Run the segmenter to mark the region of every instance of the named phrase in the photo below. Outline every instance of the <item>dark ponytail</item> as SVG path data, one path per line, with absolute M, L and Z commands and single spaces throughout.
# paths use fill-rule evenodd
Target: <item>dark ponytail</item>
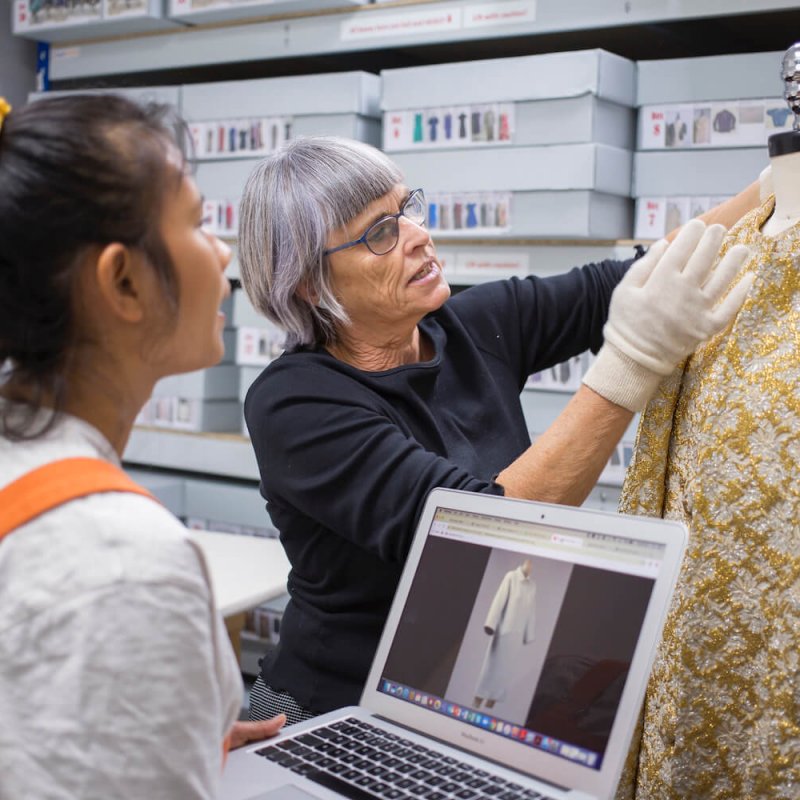
M 78 267 L 89 247 L 118 242 L 144 251 L 173 305 L 177 300 L 176 278 L 158 228 L 165 187 L 181 173 L 167 167 L 171 151 L 185 161 L 183 124 L 169 107 L 153 104 L 143 106 L 118 95 L 87 94 L 45 98 L 8 114 L 0 132 L 0 369 L 3 394 L 10 399 L 23 399 L 32 419 L 45 401 L 58 414 L 65 394 L 64 375 L 76 341 L 74 296 Z M 20 438 L 43 432 L 30 430 L 30 419 L 12 424 L 9 413 L 0 420 L 0 433 Z

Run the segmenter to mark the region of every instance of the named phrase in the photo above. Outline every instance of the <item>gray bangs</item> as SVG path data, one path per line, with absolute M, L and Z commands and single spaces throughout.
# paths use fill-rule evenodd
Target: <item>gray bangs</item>
M 399 168 L 379 150 L 358 141 L 332 137 L 309 137 L 297 139 L 257 165 L 247 181 L 240 206 L 239 257 L 243 287 L 255 308 L 287 332 L 286 346 L 324 344 L 334 340 L 336 330 L 350 321 L 333 293 L 323 252 L 330 233 L 344 226 L 364 211 L 368 205 L 389 193 L 403 178 Z

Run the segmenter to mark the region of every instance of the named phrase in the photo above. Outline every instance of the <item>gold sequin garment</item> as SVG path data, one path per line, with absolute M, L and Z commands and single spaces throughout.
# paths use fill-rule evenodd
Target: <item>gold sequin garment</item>
M 689 546 L 646 697 L 638 762 L 634 743 L 617 798 L 742 800 L 800 798 L 800 349 L 800 224 L 772 239 L 761 235 L 760 227 L 773 211 L 773 198 L 746 216 L 727 235 L 722 253 L 737 243 L 749 244 L 755 255 L 747 268 L 756 272 L 754 285 L 731 329 L 703 346 L 663 384 L 642 415 L 634 457 L 626 477 L 620 507 L 623 512 L 683 520 L 690 530 Z

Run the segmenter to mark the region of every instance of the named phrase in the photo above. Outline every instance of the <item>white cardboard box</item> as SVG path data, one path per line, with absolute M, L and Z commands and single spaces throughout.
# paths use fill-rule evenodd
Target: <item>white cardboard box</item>
M 635 62 L 599 49 L 485 60 L 385 70 L 381 72 L 383 87 L 381 106 L 384 110 L 437 106 L 575 97 L 590 93 L 625 106 L 633 106 L 635 97 Z
M 630 238 L 633 224 L 633 202 L 630 198 L 597 192 L 580 190 L 569 191 L 514 192 L 511 196 L 510 227 L 493 235 L 481 234 L 482 239 L 534 238 L 551 239 L 609 239 Z M 450 240 L 475 236 L 469 229 L 432 231 L 432 236 L 438 247 L 446 249 Z
M 688 102 L 713 100 L 737 100 L 747 98 L 776 97 L 782 94 L 783 88 L 779 75 L 783 52 L 762 52 L 690 58 L 657 60 L 645 60 L 637 62 L 637 80 L 636 105 Z
M 210 400 L 188 399 L 177 397 L 154 397 L 147 402 L 136 419 L 136 424 L 158 427 L 174 431 L 197 432 L 237 433 L 241 432 L 242 410 L 239 400 Z
M 650 105 L 639 108 L 638 138 L 637 148 L 641 150 L 656 149 L 709 149 L 766 146 L 770 135 L 791 130 L 794 118 L 783 98 L 756 98 L 747 100 L 719 101 L 697 101 L 693 103 Z
M 267 320 L 252 305 L 243 289 L 239 288 L 233 291 L 231 299 L 232 307 L 230 318 L 230 324 L 234 327 L 238 328 L 242 327 L 261 328 L 266 326 Z
M 695 217 L 699 216 L 725 200 L 725 196 L 673 196 L 669 197 L 637 197 L 634 231 L 634 237 L 638 239 L 658 239 Z
M 383 137 L 383 149 L 389 152 L 450 148 L 464 146 L 464 141 L 456 135 L 459 117 L 463 114 L 467 119 L 473 109 L 490 108 L 509 109 L 509 116 L 513 118 L 513 129 L 505 141 L 495 137 L 481 141 L 467 141 L 465 145 L 484 148 L 579 143 L 599 143 L 632 150 L 634 142 L 635 115 L 632 109 L 587 94 L 579 97 L 534 101 L 524 101 L 507 104 L 449 106 L 439 109 L 392 110 L 384 112 Z M 448 115 L 456 120 L 451 126 L 447 126 L 434 142 L 429 137 L 413 135 L 415 121 L 418 117 L 437 111 L 440 119 Z
M 737 149 L 637 152 L 634 157 L 633 197 L 657 196 L 735 195 L 758 178 L 759 174 L 769 163 L 767 147 Z
M 630 196 L 632 160 L 631 151 L 597 144 L 573 144 L 567 145 L 460 150 L 444 150 L 395 154 L 393 158 L 402 170 L 409 185 L 421 186 L 430 192 L 479 191 L 565 191 L 588 190 L 625 196 Z
M 198 186 L 205 197 L 218 203 L 231 202 L 238 208 L 244 186 L 250 174 L 258 162 L 265 158 L 266 152 L 242 151 L 217 158 L 204 156 L 196 162 L 195 176 Z M 342 136 L 366 142 L 379 147 L 381 136 L 381 125 L 380 120 L 349 113 L 344 114 L 299 116 L 291 118 L 292 136 L 307 135 Z
M 374 74 L 358 71 L 268 78 L 252 80 L 191 84 L 183 87 L 183 114 L 188 121 L 228 118 L 347 114 L 352 114 L 380 118 L 379 98 L 380 78 Z
M 237 328 L 237 336 L 235 360 L 237 364 L 247 367 L 258 367 L 259 369 L 268 364 L 283 352 L 283 346 L 286 336 L 285 332 L 265 318 L 261 318 L 259 327 L 244 326 Z
M 263 371 L 263 367 L 257 366 L 240 367 L 239 380 L 239 392 L 238 396 L 240 401 L 244 403 L 247 392 L 253 383 Z
M 239 368 L 236 364 L 216 366 L 201 370 L 165 377 L 157 382 L 152 393 L 152 397 L 178 397 L 186 399 L 222 400 L 238 398 Z
M 273 527 L 265 508 L 265 503 L 256 486 L 239 486 L 221 481 L 191 479 L 186 481 L 185 494 L 185 516 L 224 521 L 232 524 L 260 528 Z

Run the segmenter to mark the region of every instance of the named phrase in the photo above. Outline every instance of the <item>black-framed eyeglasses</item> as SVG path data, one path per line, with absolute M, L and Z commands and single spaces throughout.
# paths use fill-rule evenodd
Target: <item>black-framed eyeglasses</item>
M 398 213 L 385 216 L 370 225 L 360 238 L 323 251 L 323 255 L 328 255 L 363 243 L 374 255 L 383 255 L 388 253 L 396 247 L 399 239 L 399 216 L 404 216 L 417 225 L 424 225 L 427 217 L 427 203 L 425 199 L 423 190 L 419 188 L 412 191 L 402 205 Z

